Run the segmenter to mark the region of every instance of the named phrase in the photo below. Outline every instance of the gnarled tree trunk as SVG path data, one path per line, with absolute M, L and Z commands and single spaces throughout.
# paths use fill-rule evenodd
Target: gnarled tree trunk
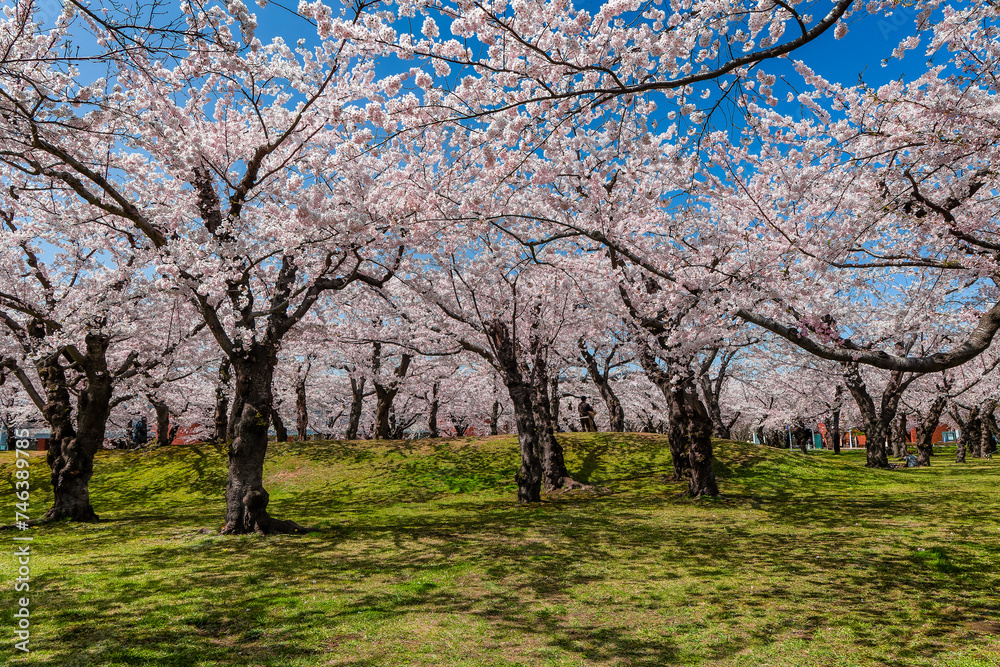
M 364 391 L 366 378 L 362 377 L 356 379 L 353 375 L 350 379 L 352 394 L 352 401 L 349 416 L 348 424 L 345 435 L 345 440 L 357 440 L 360 419 L 362 412 L 365 395 Z
M 277 413 L 273 409 L 272 383 L 276 358 L 275 349 L 268 344 L 256 343 L 233 361 L 235 381 L 234 412 L 236 416 L 235 431 L 236 436 L 228 446 L 229 470 L 226 498 L 227 507 L 222 534 L 261 533 L 265 534 L 303 532 L 308 530 L 294 522 L 274 519 L 267 512 L 269 496 L 262 483 L 264 461 L 268 445 L 268 432 L 269 418 Z
M 157 435 L 156 440 L 157 446 L 166 446 L 171 444 L 170 433 L 170 415 L 169 408 L 166 403 L 160 400 L 156 400 L 150 399 L 155 411 L 157 426 Z
M 398 393 L 401 380 L 405 377 L 412 359 L 412 355 L 403 354 L 399 364 L 393 372 L 393 378 L 387 383 L 379 382 L 378 377 L 381 361 L 381 344 L 377 342 L 373 344 L 373 358 L 372 362 L 374 377 L 373 383 L 377 397 L 375 427 L 375 438 L 380 439 L 389 439 L 393 435 L 389 417 L 391 412 L 394 400 Z
M 945 396 L 938 396 L 932 404 L 927 414 L 921 421 L 917 429 L 917 445 L 918 449 L 917 462 L 917 466 L 930 466 L 930 458 L 933 447 L 933 436 L 937 428 L 941 415 L 945 408 L 947 400 Z
M 53 505 L 42 518 L 42 522 L 66 519 L 77 521 L 97 521 L 98 517 L 89 502 L 89 482 L 92 477 L 94 455 L 103 445 L 113 388 L 106 359 L 109 337 L 91 332 L 85 336 L 86 352 L 78 362 L 86 377 L 77 402 L 77 427 L 74 431 L 71 416 L 71 406 L 65 372 L 56 354 L 43 361 L 39 369 L 39 374 L 45 389 L 47 401 L 43 413 L 52 430 L 47 459 L 51 472 L 51 480 L 54 497 Z
M 518 488 L 518 501 L 523 502 L 539 502 L 542 482 L 542 471 L 541 462 L 537 454 L 538 448 L 536 424 L 534 418 L 530 385 L 525 381 L 517 356 L 517 352 L 508 327 L 498 320 L 493 320 L 487 327 L 486 333 L 490 337 L 495 354 L 495 361 L 502 376 L 513 405 L 515 422 L 517 426 L 521 460 L 521 465 L 516 477 Z

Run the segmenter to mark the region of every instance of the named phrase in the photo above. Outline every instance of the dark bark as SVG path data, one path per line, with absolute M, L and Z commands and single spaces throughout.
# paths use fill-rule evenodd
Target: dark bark
M 689 378 L 687 386 L 683 387 L 685 398 L 684 404 L 688 414 L 687 419 L 689 424 L 688 437 L 690 477 L 689 495 L 695 498 L 699 498 L 704 495 L 714 497 L 719 495 L 716 479 L 712 466 L 713 455 L 712 436 L 712 421 L 695 388 L 693 382 Z
M 148 396 L 149 401 L 153 406 L 155 412 L 157 428 L 156 445 L 162 447 L 171 444 L 170 435 L 170 414 L 168 405 L 163 401 L 154 396 Z
M 778 449 L 785 449 L 788 445 L 786 432 L 780 429 L 765 429 L 764 434 L 764 445 Z
M 357 378 L 351 375 L 350 379 L 352 394 L 352 401 L 349 416 L 348 424 L 345 435 L 345 440 L 357 440 L 360 419 L 363 408 L 363 404 L 365 396 L 364 390 L 367 379 L 363 377 Z
M 793 442 L 803 454 L 808 454 L 808 446 L 810 439 L 810 432 L 803 422 L 798 421 L 792 426 L 791 433 Z
M 906 414 L 899 414 L 896 420 L 892 438 L 893 444 L 893 455 L 898 459 L 902 459 L 906 457 L 908 439 L 907 418 Z
M 379 373 L 381 365 L 381 344 L 377 342 L 373 344 L 372 366 L 375 379 L 373 383 L 377 397 L 375 427 L 375 438 L 380 439 L 387 439 L 393 436 L 389 418 L 393 406 L 393 402 L 399 391 L 401 380 L 405 377 L 413 357 L 408 354 L 402 354 L 400 362 L 393 372 L 393 376 L 390 381 L 384 383 L 379 381 Z
M 493 403 L 490 415 L 490 431 L 491 435 L 498 435 L 498 425 L 500 410 L 500 402 L 496 398 Z
M 273 409 L 272 383 L 276 356 L 273 346 L 257 342 L 233 361 L 235 385 L 234 410 L 237 417 L 235 425 L 236 436 L 229 445 L 229 472 L 226 493 L 227 508 L 222 533 L 227 534 L 307 532 L 307 529 L 294 522 L 274 519 L 267 512 L 269 496 L 262 484 L 263 466 L 268 444 L 268 430 L 269 418 L 278 414 Z
M 564 450 L 555 437 L 555 420 L 550 410 L 552 402 L 548 392 L 549 382 L 544 347 L 540 339 L 533 335 L 532 342 L 534 361 L 532 372 L 533 378 L 533 414 L 537 431 L 537 438 L 543 474 L 543 487 L 548 491 L 571 488 L 581 488 L 585 486 L 569 476 L 565 463 Z
M 711 350 L 701 366 L 698 378 L 698 383 L 704 403 L 713 424 L 713 434 L 718 438 L 731 439 L 732 428 L 739 416 L 739 411 L 727 420 L 723 416 L 720 404 L 721 393 L 727 376 L 728 365 L 736 354 L 736 350 L 725 350 L 719 360 L 716 377 L 711 378 L 711 369 L 720 351 L 716 348 Z
M 844 372 L 845 384 L 858 405 L 865 428 L 866 442 L 866 467 L 886 469 L 890 468 L 886 448 L 886 442 L 902 391 L 898 391 L 902 373 L 894 373 L 883 395 L 881 412 L 876 406 L 861 376 L 856 364 L 844 364 Z
M 432 397 L 429 402 L 428 417 L 429 438 L 437 438 L 440 436 L 437 422 L 437 418 L 440 405 L 439 396 L 439 392 L 440 382 L 434 382 L 432 386 Z
M 639 360 L 649 380 L 661 390 L 667 402 L 668 422 L 668 445 L 670 450 L 673 472 L 672 479 L 678 481 L 688 477 L 690 470 L 689 438 L 690 422 L 686 408 L 683 389 L 672 384 L 671 379 L 657 364 L 648 346 L 639 345 Z M 654 428 L 650 422 L 649 427 Z
M 984 403 L 981 411 L 982 429 L 982 441 L 981 452 L 983 457 L 991 458 L 997 447 L 996 439 L 1000 433 L 996 419 L 997 400 L 989 400 Z
M 95 453 L 102 447 L 109 415 L 112 392 L 112 377 L 105 358 L 110 339 L 102 334 L 90 333 L 85 338 L 86 350 L 81 359 L 76 360 L 85 377 L 79 394 L 77 408 L 77 429 L 73 428 L 69 395 L 65 372 L 59 360 L 59 355 L 52 355 L 40 364 L 39 372 L 45 391 L 47 400 L 43 414 L 51 428 L 51 438 L 47 455 L 54 497 L 53 505 L 42 518 L 42 522 L 66 519 L 77 521 L 97 521 L 98 517 L 91 506 L 89 498 L 89 482 L 93 474 L 93 461 Z
M 273 406 L 271 413 L 271 420 L 272 418 L 276 438 L 276 442 L 288 442 L 288 433 L 283 421 L 278 411 L 277 406 Z
M 918 450 L 917 461 L 917 466 L 930 466 L 930 457 L 933 450 L 933 436 L 938 426 L 942 414 L 945 408 L 947 401 L 946 397 L 942 395 L 935 399 L 928 412 L 920 422 L 917 428 L 917 446 Z
M 534 419 L 530 385 L 526 382 L 519 362 L 516 348 L 506 324 L 494 319 L 486 328 L 486 332 L 490 339 L 495 356 L 495 362 L 501 374 L 514 408 L 514 416 L 517 427 L 521 459 L 521 466 L 516 476 L 519 502 L 539 502 L 542 482 L 542 471 L 541 462 L 537 454 L 538 449 L 536 425 Z
M 306 381 L 310 368 L 308 364 L 304 370 L 300 367 L 296 382 L 295 390 L 296 398 L 296 427 L 299 441 L 304 441 L 308 439 L 307 431 L 309 423 L 307 402 L 306 385 Z
M 228 439 L 229 425 L 228 413 L 229 407 L 229 384 L 231 379 L 230 374 L 231 364 L 227 358 L 220 364 L 219 375 L 219 383 L 216 388 L 215 392 L 216 396 L 216 405 L 214 419 L 214 433 L 213 440 L 216 442 L 224 442 Z
M 605 358 L 603 371 L 595 356 L 589 350 L 584 340 L 580 338 L 578 344 L 582 359 L 586 366 L 591 379 L 597 388 L 608 410 L 610 427 L 611 432 L 624 432 L 624 411 L 620 402 L 611 385 L 609 376 L 610 364 L 615 352 L 615 349 Z
M 833 453 L 839 455 L 841 452 L 841 439 L 840 422 L 842 407 L 842 402 L 843 386 L 837 385 L 835 392 L 834 405 L 830 416 L 825 422 L 828 437 L 832 445 Z
M 449 414 L 449 418 L 452 424 L 456 437 L 464 437 L 467 430 L 468 430 L 469 426 L 464 417 L 458 416 L 453 414 Z

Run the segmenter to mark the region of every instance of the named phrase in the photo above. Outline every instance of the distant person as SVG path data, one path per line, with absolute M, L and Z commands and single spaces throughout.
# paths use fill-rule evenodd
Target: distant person
M 134 447 L 139 447 L 145 445 L 148 440 L 148 424 L 146 416 L 142 416 L 138 422 L 134 425 L 132 438 Z
M 597 432 L 595 421 L 596 412 L 592 406 L 588 403 L 586 396 L 583 396 L 580 403 L 577 408 L 583 430 L 589 432 Z
M 918 467 L 918 460 L 916 456 L 907 450 L 905 458 L 906 467 Z

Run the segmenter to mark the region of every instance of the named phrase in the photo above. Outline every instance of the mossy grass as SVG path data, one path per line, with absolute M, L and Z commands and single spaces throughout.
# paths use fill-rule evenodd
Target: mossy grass
M 408 665 L 783 665 L 791 666 L 945 665 L 969 667 L 1000 664 L 1000 523 L 995 512 L 1000 460 L 953 464 L 953 450 L 939 451 L 930 468 L 887 471 L 865 469 L 863 452 L 801 454 L 726 441 L 716 442 L 721 498 L 694 500 L 683 496 L 685 484 L 669 481 L 669 452 L 660 435 L 560 434 L 573 476 L 599 489 L 548 495 L 540 505 L 516 504 L 517 441 L 511 436 L 389 442 L 309 442 L 270 445 L 265 480 L 272 515 L 321 529 L 305 536 L 218 536 L 224 510 L 225 448 L 208 445 L 177 446 L 145 452 L 101 452 L 90 491 L 100 524 L 63 523 L 32 529 L 31 654 L 17 656 L 10 631 L 0 664 L 68 666 L 90 665 L 377 666 Z M 40 516 L 51 500 L 44 458 L 32 456 L 32 516 Z M 0 557 L 4 626 L 12 627 L 14 558 Z M 0 454 L 6 513 L 14 516 L 12 454 Z

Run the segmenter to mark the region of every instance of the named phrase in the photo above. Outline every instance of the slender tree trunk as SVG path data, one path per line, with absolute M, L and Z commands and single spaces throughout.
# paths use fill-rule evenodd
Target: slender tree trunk
M 578 343 L 582 358 L 586 365 L 589 374 L 607 407 L 609 416 L 610 432 L 624 432 L 624 411 L 618 398 L 611 385 L 607 368 L 602 372 L 597 360 L 587 347 L 585 341 L 581 338 Z
M 233 362 L 235 381 L 234 411 L 237 416 L 235 427 L 236 436 L 229 445 L 229 470 L 226 494 L 227 509 L 222 533 L 227 534 L 307 532 L 307 529 L 294 522 L 274 519 L 266 512 L 269 496 L 262 483 L 264 461 L 268 444 L 268 418 L 277 414 L 273 407 L 272 383 L 276 356 L 273 346 L 257 343 Z
M 524 381 L 515 346 L 507 325 L 495 319 L 486 329 L 492 341 L 496 356 L 495 360 L 501 373 L 513 404 L 514 416 L 517 427 L 521 458 L 521 465 L 516 477 L 518 488 L 518 501 L 523 502 L 539 502 L 542 482 L 542 468 L 538 455 L 537 431 L 533 413 L 530 386 Z
M 220 388 L 216 388 L 216 404 L 214 424 L 214 435 L 213 440 L 216 442 L 223 442 L 227 439 L 228 425 L 228 414 L 229 396 Z
M 358 432 L 360 420 L 362 414 L 364 398 L 364 390 L 366 382 L 366 378 L 362 377 L 358 379 L 350 378 L 352 393 L 352 402 L 350 410 L 348 424 L 345 435 L 345 440 L 356 440 L 358 436 Z
M 89 498 L 89 482 L 92 477 L 94 455 L 103 445 L 113 388 L 106 357 L 109 340 L 107 336 L 91 333 L 86 336 L 86 352 L 80 365 L 86 376 L 78 398 L 77 411 L 77 429 L 72 428 L 71 407 L 65 372 L 59 361 L 59 355 L 53 355 L 41 363 L 38 374 L 45 388 L 47 401 L 43 414 L 52 429 L 47 458 L 51 471 L 51 480 L 54 497 L 53 505 L 42 518 L 43 522 L 65 519 L 76 521 L 97 521 L 98 517 L 91 506 Z
M 432 398 L 429 403 L 428 418 L 429 438 L 437 438 L 440 436 L 437 422 L 437 418 L 440 404 L 439 397 L 439 392 L 440 382 L 434 382 L 432 386 Z
M 897 418 L 893 434 L 893 454 L 897 459 L 901 459 L 905 458 L 908 439 L 907 428 L 907 416 L 901 413 Z
M 834 454 L 839 455 L 841 452 L 841 442 L 840 421 L 842 408 L 841 404 L 843 389 L 842 385 L 837 385 L 835 392 L 834 407 L 831 414 L 831 419 L 827 423 L 827 432 L 830 438 Z
M 714 390 L 712 380 L 707 372 L 701 375 L 698 379 L 704 404 L 713 424 L 713 432 L 716 437 L 724 439 L 731 439 L 731 426 L 725 422 L 723 418 L 718 396 Z
M 498 435 L 498 426 L 500 406 L 499 400 L 495 399 L 493 402 L 490 417 L 490 431 L 491 435 Z
M 933 436 L 937 428 L 941 415 L 946 407 L 946 396 L 938 396 L 932 404 L 927 414 L 919 424 L 917 430 L 917 445 L 918 449 L 917 462 L 917 466 L 930 466 L 930 458 L 933 447 Z
M 308 440 L 307 430 L 309 424 L 306 389 L 306 375 L 304 374 L 297 378 L 295 390 L 296 396 L 296 427 L 299 441 L 304 441 Z

